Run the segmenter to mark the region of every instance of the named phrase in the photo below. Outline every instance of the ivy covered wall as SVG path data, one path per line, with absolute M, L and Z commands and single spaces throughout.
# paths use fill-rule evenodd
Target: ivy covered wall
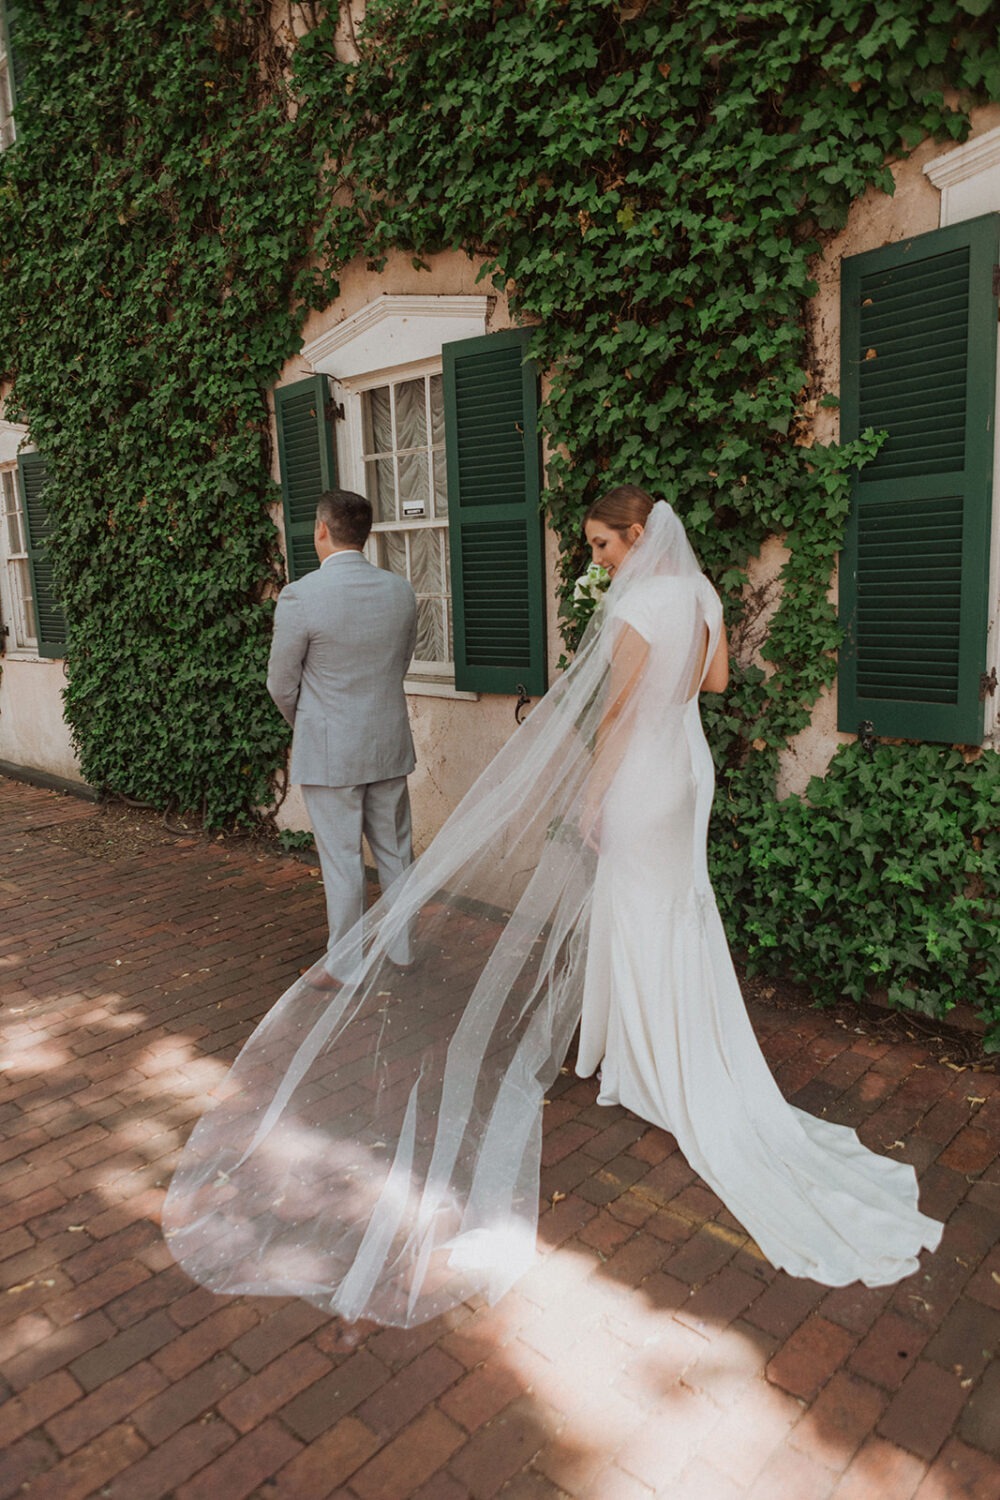
M 0 351 L 12 398 L 47 460 L 54 525 L 52 548 L 69 625 L 67 712 L 88 781 L 161 805 L 203 808 L 210 823 L 252 819 L 284 754 L 284 732 L 263 696 L 269 588 L 276 575 L 266 392 L 296 349 L 303 312 L 335 298 L 338 269 L 363 257 L 375 277 L 390 250 L 421 258 L 448 248 L 474 256 L 536 330 L 532 351 L 553 380 L 543 419 L 552 459 L 546 503 L 568 579 L 579 569 L 578 518 L 591 497 L 615 480 L 642 480 L 677 505 L 738 629 L 746 562 L 773 534 L 789 548 L 780 604 L 763 647 L 770 673 L 746 666 L 708 724 L 722 773 L 713 840 L 716 876 L 734 939 L 760 964 L 789 962 L 805 977 L 830 976 L 830 952 L 842 953 L 831 987 L 854 991 L 891 971 L 897 1000 L 936 1011 L 959 990 L 999 1023 L 997 968 L 980 941 L 997 927 L 998 772 L 992 755 L 963 772 L 963 796 L 899 888 L 882 876 L 899 843 L 890 819 L 898 764 L 842 755 L 834 771 L 848 834 L 817 830 L 815 799 L 774 801 L 776 758 L 834 674 L 838 629 L 826 591 L 846 516 L 850 470 L 877 450 L 875 433 L 844 449 L 805 445 L 817 404 L 831 399 L 815 380 L 805 326 L 814 257 L 866 188 L 892 189 L 887 162 L 926 138 L 963 140 L 972 104 L 1000 97 L 997 7 L 986 0 L 772 0 L 759 4 L 625 0 L 371 0 L 354 48 L 335 47 L 336 16 L 291 6 L 303 38 L 295 46 L 280 9 L 250 0 L 152 0 L 139 11 L 108 1 L 40 0 L 17 10 L 18 144 L 0 160 Z M 852 839 L 874 873 L 866 898 L 879 949 L 833 942 L 856 882 L 822 886 Z M 929 805 L 953 786 L 950 751 L 914 749 Z M 779 916 L 761 872 L 782 865 L 795 873 Z M 791 952 L 787 928 L 808 936 Z

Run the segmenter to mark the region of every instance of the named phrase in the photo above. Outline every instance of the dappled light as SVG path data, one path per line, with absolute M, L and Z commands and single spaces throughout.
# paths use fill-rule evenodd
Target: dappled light
M 337 1481 L 345 1497 L 378 1493 L 398 1455 L 430 1454 L 412 1493 L 440 1481 L 443 1493 L 502 1493 L 595 1500 L 618 1494 L 679 1500 L 763 1500 L 787 1492 L 802 1500 L 864 1495 L 993 1495 L 1000 1481 L 983 1345 L 1000 1320 L 996 1146 L 1000 1091 L 992 1071 L 959 1070 L 910 1042 L 895 1049 L 817 1012 L 756 1010 L 753 1018 L 786 1093 L 856 1126 L 880 1150 L 900 1140 L 921 1169 L 927 1209 L 949 1219 L 943 1248 L 898 1288 L 830 1290 L 775 1272 L 662 1131 L 596 1101 L 597 1085 L 563 1069 L 545 1106 L 538 1251 L 512 1290 L 492 1307 L 477 1299 L 408 1331 L 334 1319 L 300 1297 L 323 1298 L 312 1257 L 280 1237 L 334 1173 L 352 1178 L 360 1215 L 381 1166 L 377 1136 L 348 1158 L 331 1151 L 318 1094 L 315 1126 L 264 1139 L 260 1159 L 283 1185 L 273 1194 L 276 1263 L 287 1280 L 286 1297 L 214 1296 L 192 1284 L 172 1259 L 158 1222 L 173 1168 L 198 1116 L 209 1106 L 240 1107 L 226 1086 L 229 1066 L 267 1007 L 314 957 L 324 918 L 316 880 L 303 865 L 216 842 L 98 865 L 93 855 L 30 844 L 32 818 L 80 817 L 77 805 L 0 781 L 8 831 L 21 820 L 23 903 L 0 935 L 4 1092 L 0 1097 L 0 1342 L 16 1425 L 5 1462 L 18 1465 L 25 1493 L 56 1494 L 82 1463 L 94 1465 L 95 1492 L 127 1500 L 183 1446 L 194 1495 L 223 1497 L 236 1464 L 271 1440 L 257 1488 L 293 1500 L 310 1453 L 346 1453 Z M 912 1420 L 907 1414 L 932 1380 L 942 1397 Z M 158 933 L 149 933 L 145 886 L 156 879 Z M 47 1417 L 31 1404 L 42 1388 L 65 1404 Z M 68 897 L 59 908 L 44 899 L 58 877 Z M 96 868 L 105 875 L 105 895 L 87 895 Z M 413 1208 L 407 1183 L 399 1183 L 401 1214 Z M 210 895 L 218 923 L 198 925 Z M 451 1252 L 475 1257 L 472 1240 Z

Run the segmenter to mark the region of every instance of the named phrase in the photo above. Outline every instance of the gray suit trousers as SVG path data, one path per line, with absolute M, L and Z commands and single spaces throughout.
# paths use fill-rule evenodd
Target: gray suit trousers
M 338 976 L 346 977 L 360 958 L 360 925 L 364 910 L 365 877 L 361 834 L 367 839 L 374 859 L 383 896 L 391 900 L 391 887 L 412 861 L 411 816 L 406 776 L 351 786 L 303 785 L 302 791 L 316 840 L 324 885 L 329 929 L 328 950 L 355 928 L 358 940 L 357 953 L 345 954 L 345 963 L 336 963 Z M 390 952 L 389 957 L 398 964 L 410 963 L 409 937 L 407 933 L 399 950 Z

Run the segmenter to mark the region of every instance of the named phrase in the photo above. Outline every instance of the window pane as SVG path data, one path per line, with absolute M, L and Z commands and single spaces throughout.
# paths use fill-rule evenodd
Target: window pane
M 12 564 L 12 581 L 15 594 L 15 610 L 16 614 L 15 631 L 18 646 L 32 646 L 36 644 L 31 628 L 33 617 L 33 599 L 31 591 L 30 570 L 27 561 L 20 561 Z
M 434 492 L 435 514 L 439 516 L 445 516 L 448 512 L 446 457 L 444 451 L 438 451 L 433 454 L 434 476 Z
M 427 463 L 427 453 L 423 452 L 414 454 L 401 454 L 398 460 L 400 495 L 401 519 L 417 519 L 427 516 L 429 512 L 429 481 Z
M 417 594 L 442 594 L 446 593 L 445 580 L 443 534 L 437 530 L 414 531 L 410 535 L 411 561 L 411 582 Z
M 445 440 L 445 426 L 443 392 L 443 377 L 439 375 L 431 375 L 429 379 L 429 385 L 432 432 L 431 441 L 434 446 L 443 445 Z
M 375 522 L 391 522 L 397 518 L 395 499 L 394 464 L 391 457 L 366 461 L 366 491 L 373 508 Z
M 404 381 L 395 387 L 396 405 L 396 440 L 399 450 L 426 446 L 425 384 L 423 379 Z
M 415 654 L 416 660 L 440 662 L 448 659 L 445 644 L 443 600 L 418 600 L 417 611 L 417 640 Z
M 365 455 L 392 452 L 392 440 L 389 396 L 389 387 L 380 387 L 364 393 L 363 402 Z
M 405 539 L 403 533 L 379 532 L 377 536 L 377 553 L 379 566 L 407 578 L 407 567 Z

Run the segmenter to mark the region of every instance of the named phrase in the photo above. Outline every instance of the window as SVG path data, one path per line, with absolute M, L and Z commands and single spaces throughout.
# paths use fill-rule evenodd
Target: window
M 408 578 L 416 593 L 418 610 L 417 643 L 412 671 L 419 675 L 453 675 L 453 661 L 443 389 L 441 373 L 433 372 L 414 377 L 403 375 L 360 391 L 365 491 L 373 506 L 374 522 L 370 551 L 378 565 Z
M 2 492 L 2 541 L 4 565 L 3 588 L 4 645 L 6 649 L 33 650 L 38 646 L 34 631 L 34 607 L 25 520 L 19 497 L 16 466 L 0 469 Z
M 317 495 L 332 484 L 368 494 L 375 520 L 367 554 L 373 562 L 409 578 L 418 599 L 418 642 L 408 687 L 415 692 L 541 695 L 546 685 L 545 588 L 537 415 L 538 373 L 525 357 L 528 329 L 442 340 L 441 334 L 464 333 L 466 299 L 384 297 L 305 348 L 304 355 L 322 371 L 274 391 L 289 576 L 294 579 L 318 565 L 311 539 Z
M 6 150 L 15 140 L 15 128 L 13 114 L 14 103 L 13 80 L 13 68 L 8 39 L 8 24 L 4 6 L 0 3 L 0 150 Z

